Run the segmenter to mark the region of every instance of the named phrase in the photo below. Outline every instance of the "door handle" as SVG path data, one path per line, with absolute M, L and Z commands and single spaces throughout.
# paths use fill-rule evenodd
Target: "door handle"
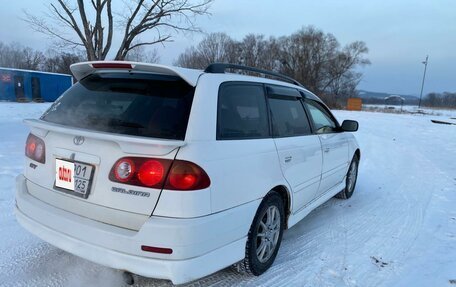
M 289 156 L 285 157 L 285 163 L 291 162 L 292 158 L 292 156 Z
M 331 148 L 326 147 L 328 148 L 324 148 L 324 150 L 322 150 L 326 153 L 329 153 L 330 149 Z

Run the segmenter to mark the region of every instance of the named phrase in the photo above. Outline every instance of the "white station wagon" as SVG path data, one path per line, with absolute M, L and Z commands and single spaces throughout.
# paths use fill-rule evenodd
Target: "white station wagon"
M 261 275 L 272 265 L 278 252 L 284 230 L 293 226 L 314 209 L 334 196 L 345 199 L 351 197 L 356 183 L 360 151 L 352 132 L 358 130 L 358 122 L 346 120 L 340 125 L 320 99 L 292 79 L 276 73 L 231 64 L 212 64 L 204 71 L 132 62 L 87 62 L 72 65 L 71 69 L 78 82 L 61 96 L 39 119 L 24 120 L 31 130 L 26 143 L 26 163 L 24 175 L 18 175 L 15 213 L 20 224 L 35 235 L 59 248 L 86 259 L 109 267 L 125 271 L 131 284 L 132 273 L 148 277 L 168 279 L 177 284 L 192 281 L 234 264 L 240 269 L 254 275 Z M 270 78 L 243 75 L 236 72 L 241 70 L 266 75 Z

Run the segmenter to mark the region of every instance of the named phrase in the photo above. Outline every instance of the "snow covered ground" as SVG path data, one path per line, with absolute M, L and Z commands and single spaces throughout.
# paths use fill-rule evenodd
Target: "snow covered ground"
M 391 112 L 397 112 L 397 113 L 401 112 L 408 113 L 424 113 L 429 115 L 433 115 L 451 117 L 456 117 L 456 111 L 453 109 L 440 109 L 436 108 L 424 107 L 419 108 L 415 105 L 405 105 L 401 107 L 400 105 L 385 105 L 379 104 L 375 105 L 369 104 L 363 104 L 363 110 L 368 111 L 381 111 L 387 109 L 391 109 L 387 112 L 393 113 Z
M 456 256 L 456 126 L 431 123 L 430 119 L 446 120 L 450 117 L 456 117 L 456 112 L 445 112 L 445 116 L 404 115 L 379 113 L 335 111 L 339 121 L 348 118 L 360 121 L 360 129 L 357 133 L 362 152 L 358 184 L 353 198 L 347 201 L 332 199 L 313 212 L 296 226 L 285 232 L 284 240 L 275 263 L 271 269 L 261 277 L 251 277 L 238 274 L 230 267 L 188 286 L 415 286 L 456 286 Z M 123 286 L 120 272 L 94 264 L 57 249 L 29 234 L 18 225 L 13 216 L 14 194 L 14 179 L 23 169 L 24 143 L 29 130 L 20 122 L 24 118 L 36 118 L 47 108 L 49 104 L 31 104 L 0 103 L 0 286 Z M 170 282 L 137 277 L 136 286 L 169 286 Z

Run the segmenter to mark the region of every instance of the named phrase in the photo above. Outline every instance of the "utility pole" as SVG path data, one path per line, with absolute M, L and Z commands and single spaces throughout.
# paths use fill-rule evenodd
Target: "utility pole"
M 422 80 L 421 90 L 420 94 L 420 98 L 418 108 L 422 107 L 421 106 L 422 96 L 424 85 L 426 73 L 428 61 L 429 56 L 427 54 L 425 61 L 421 62 L 425 65 L 424 72 Z

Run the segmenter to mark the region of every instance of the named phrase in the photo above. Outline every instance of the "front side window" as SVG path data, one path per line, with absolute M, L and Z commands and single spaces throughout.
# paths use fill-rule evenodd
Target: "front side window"
M 310 113 L 311 117 L 316 133 L 329 133 L 337 131 L 337 124 L 333 118 L 325 108 L 318 103 L 314 101 L 309 100 L 305 102 L 305 106 L 306 105 Z
M 266 102 L 263 85 L 244 83 L 227 83 L 221 85 L 219 92 L 218 105 L 217 140 L 253 139 L 264 138 L 269 137 L 269 128 Z
M 282 97 L 278 98 L 269 98 L 269 103 L 272 115 L 273 137 L 282 137 L 299 136 L 311 134 L 311 130 L 306 113 L 302 104 L 299 98 L 289 97 Z

